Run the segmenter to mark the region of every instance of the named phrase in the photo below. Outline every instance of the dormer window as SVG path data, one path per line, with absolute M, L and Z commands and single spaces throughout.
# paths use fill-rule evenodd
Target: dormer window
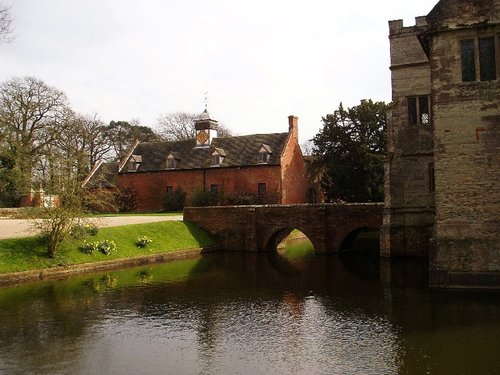
M 258 163 L 259 163 L 263 164 L 268 163 L 270 156 L 272 153 L 270 146 L 266 145 L 267 144 L 262 144 L 259 150 L 258 155 Z
M 172 152 L 167 156 L 166 163 L 166 169 L 175 169 L 177 166 L 179 158 Z
M 129 160 L 128 163 L 128 172 L 136 172 L 142 162 L 142 156 L 138 155 L 132 155 Z
M 214 152 L 212 153 L 211 164 L 213 166 L 220 166 L 222 163 L 226 154 L 224 150 L 219 148 L 215 148 Z

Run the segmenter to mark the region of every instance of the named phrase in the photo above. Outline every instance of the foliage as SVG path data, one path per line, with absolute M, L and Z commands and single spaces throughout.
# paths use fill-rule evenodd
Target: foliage
M 160 140 L 160 136 L 153 131 L 150 127 L 140 125 L 137 119 L 129 122 L 125 121 L 111 121 L 109 125 L 105 128 L 105 133 L 110 142 L 116 158 L 120 159 L 132 145 L 135 140 L 146 142 L 156 141 Z
M 201 207 L 214 206 L 218 205 L 219 201 L 219 194 L 213 193 L 209 191 L 199 191 L 194 194 L 192 201 L 192 205 L 195 207 Z
M 21 192 L 27 192 L 31 187 L 33 171 L 38 162 L 43 155 L 48 155 L 48 146 L 54 143 L 66 126 L 66 122 L 70 113 L 67 99 L 64 93 L 33 77 L 13 78 L 0 84 L 0 155 L 3 160 L 9 160 L 7 169 L 17 175 L 17 179 L 11 180 L 16 184 L 15 189 Z
M 139 248 L 143 248 L 147 246 L 148 244 L 154 242 L 149 237 L 145 236 L 140 236 L 137 241 L 137 245 Z
M 320 179 L 323 192 L 329 201 L 341 201 L 356 202 L 379 201 L 383 200 L 383 160 L 386 148 L 386 119 L 385 115 L 388 105 L 383 102 L 374 102 L 370 100 L 363 100 L 359 105 L 345 110 L 341 103 L 337 110 L 323 118 L 323 127 L 317 135 L 313 138 L 314 172 Z
M 88 242 L 84 241 L 84 243 L 80 248 L 83 253 L 88 254 L 92 254 L 95 252 L 99 251 L 103 254 L 107 256 L 109 255 L 116 250 L 117 247 L 114 241 L 110 240 L 103 240 L 105 241 L 100 241 Z
M 137 210 L 137 194 L 133 186 L 127 185 L 121 188 L 116 197 L 117 207 L 120 212 L 129 212 Z
M 166 210 L 169 211 L 180 211 L 184 208 L 186 193 L 181 189 L 177 189 L 171 194 L 167 194 L 165 205 Z
M 60 265 L 64 265 L 88 263 L 111 259 L 124 259 L 142 255 L 137 252 L 136 240 L 143 235 L 154 239 L 154 243 L 148 244 L 148 254 L 158 254 L 213 245 L 214 243 L 207 234 L 195 225 L 178 221 L 164 221 L 152 223 L 131 225 L 116 227 L 100 228 L 96 236 L 92 238 L 93 242 L 101 242 L 107 239 L 114 241 L 119 251 L 106 256 L 98 251 L 90 257 L 80 250 L 81 241 L 68 236 L 63 242 L 60 251 L 55 254 L 54 258 L 47 258 L 46 244 L 37 236 L 22 238 L 0 240 L 0 273 L 15 272 L 48 268 Z
M 117 247 L 114 241 L 110 240 L 105 240 L 101 242 L 100 242 L 98 247 L 100 252 L 101 252 L 106 256 L 111 254 L 112 252 L 116 251 Z
M 257 198 L 255 194 L 244 193 L 241 193 L 237 194 L 232 194 L 227 197 L 227 204 L 232 205 L 254 205 L 259 203 Z
M 89 223 L 85 224 L 81 224 L 79 223 L 74 225 L 71 229 L 69 234 L 74 238 L 77 239 L 83 239 L 89 236 L 94 236 L 98 233 L 98 229 L 96 225 Z
M 84 243 L 81 247 L 81 251 L 86 254 L 93 254 L 93 253 L 98 251 L 99 249 L 99 242 L 88 242 L 84 241 Z

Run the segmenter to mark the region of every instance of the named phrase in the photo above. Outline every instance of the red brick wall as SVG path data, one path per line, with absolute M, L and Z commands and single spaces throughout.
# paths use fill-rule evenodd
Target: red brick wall
M 137 211 L 154 211 L 163 209 L 165 204 L 167 186 L 172 186 L 174 190 L 181 189 L 186 193 L 186 205 L 190 205 L 194 195 L 205 187 L 205 191 L 210 191 L 211 185 L 218 185 L 218 191 L 221 199 L 226 198 L 234 194 L 249 194 L 258 195 L 258 183 L 266 183 L 266 194 L 259 202 L 266 203 L 279 203 L 281 199 L 280 188 L 280 166 L 262 165 L 242 168 L 232 168 L 216 167 L 203 170 L 188 170 L 139 173 L 125 173 L 119 175 L 119 187 L 132 186 L 137 194 Z

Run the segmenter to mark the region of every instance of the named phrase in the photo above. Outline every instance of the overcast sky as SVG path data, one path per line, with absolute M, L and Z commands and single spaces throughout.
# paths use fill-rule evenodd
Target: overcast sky
M 287 117 L 292 114 L 299 117 L 299 131 L 301 143 L 313 137 L 321 127 L 321 117 L 337 108 L 341 101 L 350 108 L 364 98 L 391 101 L 389 61 L 388 20 L 403 19 L 406 26 L 413 25 L 415 16 L 427 14 L 438 0 L 350 0 L 345 1 L 323 0 L 254 0 L 250 1 L 222 0 L 0 0 L 11 6 L 16 38 L 11 44 L 0 44 L 0 82 L 15 76 L 34 76 L 66 93 L 75 111 L 85 114 L 97 114 L 102 121 L 139 119 L 142 125 L 155 127 L 159 114 L 176 111 L 203 112 L 205 92 L 208 92 L 208 109 L 213 116 L 238 134 L 287 132 Z

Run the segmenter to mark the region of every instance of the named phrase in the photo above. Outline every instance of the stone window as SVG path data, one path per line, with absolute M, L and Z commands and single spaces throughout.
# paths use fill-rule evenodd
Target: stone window
M 409 125 L 421 125 L 425 126 L 430 124 L 430 96 L 426 95 L 426 96 L 407 97 L 408 109 L 408 121 Z
M 216 184 L 211 184 L 210 189 L 211 194 L 216 195 L 218 194 L 218 185 Z
M 462 82 L 478 81 L 478 77 L 480 81 L 487 81 L 496 80 L 495 37 L 486 37 L 484 38 L 462 40 L 460 43 L 461 51 Z M 476 65 L 479 65 L 479 78 L 477 75 Z
M 258 183 L 258 194 L 261 195 L 266 195 L 266 183 Z

